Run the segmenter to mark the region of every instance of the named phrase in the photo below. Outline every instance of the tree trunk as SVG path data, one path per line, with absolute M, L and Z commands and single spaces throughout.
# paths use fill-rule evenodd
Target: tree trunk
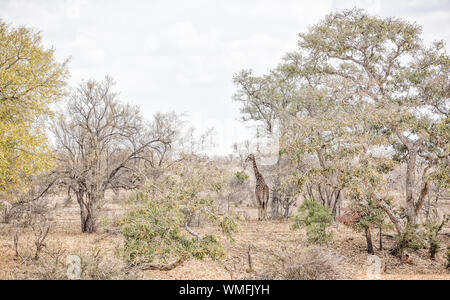
M 407 164 L 406 181 L 406 211 L 408 218 L 408 222 L 414 225 L 416 224 L 415 208 L 414 199 L 414 191 L 416 180 L 416 167 L 417 153 L 411 149 L 409 149 Z
M 379 250 L 382 251 L 383 249 L 383 241 L 382 230 L 382 226 L 380 226 L 379 231 Z
M 4 210 L 3 223 L 5 224 L 9 224 L 10 222 L 10 216 L 8 208 L 5 207 Z
M 432 250 L 430 250 L 430 259 L 434 261 L 436 260 L 436 251 Z
M 329 208 L 332 208 L 332 212 L 334 220 L 335 222 L 340 215 L 340 211 L 341 197 L 341 190 L 338 190 L 336 193 L 335 199 L 333 205 L 334 206 Z
M 96 218 L 95 214 L 96 212 L 94 208 L 93 210 L 93 205 L 96 200 L 91 197 L 84 197 L 84 193 L 77 193 L 77 200 L 80 206 L 81 231 L 84 233 L 95 233 L 96 231 Z
M 81 229 L 83 233 L 95 233 L 96 231 L 96 223 L 94 218 L 91 213 L 88 212 L 84 214 L 81 214 Z
M 285 219 L 289 219 L 290 208 L 291 202 L 290 198 L 286 198 L 288 199 L 285 199 L 285 206 L 284 217 Z
M 280 187 L 280 182 L 279 178 L 280 178 L 282 173 L 281 166 L 281 158 L 282 154 L 279 152 L 278 154 L 276 166 L 276 176 L 277 176 L 274 181 L 274 186 L 272 194 L 272 198 L 271 209 L 272 219 L 278 219 L 280 216 L 280 205 L 282 205 L 279 191 Z
M 279 210 L 280 200 L 278 192 L 278 185 L 276 182 L 275 187 L 272 192 L 272 196 L 271 211 L 272 219 L 278 219 L 279 217 Z
M 375 253 L 373 247 L 372 239 L 371 234 L 370 227 L 368 227 L 365 229 L 365 233 L 367 244 L 367 248 L 368 254 L 374 255 Z

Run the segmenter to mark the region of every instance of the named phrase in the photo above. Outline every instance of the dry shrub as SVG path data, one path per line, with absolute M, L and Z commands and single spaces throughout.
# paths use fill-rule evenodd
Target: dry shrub
M 51 240 L 46 228 L 45 231 L 46 233 L 44 241 L 41 237 L 42 230 L 34 230 L 35 226 L 33 229 L 33 235 L 28 234 L 20 235 L 17 232 L 14 239 L 16 258 L 19 263 L 20 267 L 15 270 L 13 278 L 17 280 L 27 279 L 48 280 L 54 280 L 67 279 L 66 272 L 64 266 L 67 253 L 58 241 Z
M 329 248 L 318 246 L 313 246 L 306 249 L 302 252 L 298 254 L 285 252 L 277 257 L 279 263 L 271 266 L 271 270 L 258 275 L 256 275 L 256 279 L 269 280 L 334 280 L 343 279 L 340 271 L 341 267 L 342 258 L 333 250 Z
M 310 250 L 290 267 L 286 268 L 283 275 L 284 279 L 289 280 L 332 280 L 339 279 L 339 265 L 341 261 L 339 256 L 329 249 L 319 247 L 310 249 Z
M 139 275 L 131 270 L 127 270 L 121 263 L 118 263 L 104 255 L 100 250 L 92 250 L 87 253 L 77 253 L 81 261 L 81 280 L 129 280 L 138 279 Z M 67 262 L 68 252 L 61 248 L 58 247 L 50 249 L 46 249 L 38 260 L 26 260 L 26 271 L 22 275 L 23 279 L 54 280 L 67 280 L 68 278 L 67 271 L 69 267 Z
M 135 272 L 130 269 L 127 269 L 124 263 L 106 255 L 101 249 L 94 248 L 90 250 L 86 253 L 79 253 L 78 255 L 80 258 L 82 263 L 81 266 L 82 271 L 81 275 L 81 279 L 86 280 L 129 280 L 138 279 L 139 275 Z
M 69 266 L 68 257 L 74 255 L 79 257 L 81 262 L 80 269 L 81 267 L 80 279 L 85 280 L 122 280 L 139 279 L 140 274 L 130 269 L 120 260 L 116 258 L 115 254 L 107 253 L 96 247 L 85 250 L 77 249 L 66 249 L 62 243 L 54 239 L 49 235 L 46 240 L 46 242 L 39 251 L 40 254 L 36 257 L 35 237 L 28 236 L 24 236 L 19 239 L 17 248 L 19 254 L 17 258 L 20 265 L 20 270 L 15 270 L 14 279 L 60 280 L 67 280 Z
M 7 204 L 0 205 L 0 210 L 3 205 L 3 209 L 0 213 L 1 217 L 1 221 L 6 224 L 12 223 L 13 221 L 19 226 L 26 228 L 32 225 L 35 221 L 35 219 L 41 219 L 46 217 L 51 209 L 48 199 L 44 198 L 42 198 L 32 201 L 17 202 L 12 204 L 6 205 Z
M 251 219 L 251 218 L 248 212 L 244 210 L 234 210 L 236 211 L 231 211 L 230 214 L 235 220 L 244 221 L 250 221 Z
M 27 260 L 25 265 L 26 267 L 26 271 L 23 275 L 26 279 L 49 280 L 62 280 L 67 279 L 66 273 L 65 260 L 67 254 L 66 250 L 56 243 L 54 245 L 48 246 L 44 249 L 38 259 Z

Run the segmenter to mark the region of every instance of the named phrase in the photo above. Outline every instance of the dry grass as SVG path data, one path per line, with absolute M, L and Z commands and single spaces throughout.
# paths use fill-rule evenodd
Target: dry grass
M 280 268 L 284 264 L 302 266 L 310 259 L 318 261 L 325 256 L 330 256 L 324 266 L 325 270 L 337 270 L 333 278 L 346 279 L 366 279 L 367 259 L 365 240 L 363 236 L 342 225 L 337 225 L 333 228 L 335 239 L 328 249 L 322 249 L 311 254 L 304 240 L 304 231 L 292 231 L 290 221 L 255 221 L 257 213 L 255 209 L 243 208 L 247 217 L 239 221 L 239 230 L 234 241 L 224 240 L 227 256 L 221 261 L 188 261 L 174 270 L 166 272 L 158 271 L 148 271 L 133 277 L 146 279 L 203 280 L 219 280 L 257 278 Z M 67 255 L 74 254 L 84 255 L 84 260 L 89 260 L 96 254 L 96 249 L 101 249 L 103 259 L 103 267 L 121 265 L 121 260 L 117 250 L 123 245 L 120 235 L 105 233 L 105 230 L 121 212 L 120 204 L 109 205 L 101 222 L 100 233 L 89 235 L 81 234 L 76 205 L 72 204 L 67 207 L 58 205 L 51 218 L 53 226 L 48 238 L 48 247 L 52 249 L 63 249 Z M 383 265 L 382 279 L 450 279 L 450 272 L 445 267 L 444 250 L 438 254 L 436 261 L 431 261 L 426 249 L 412 254 L 412 264 L 401 264 L 399 260 L 391 255 L 388 250 L 375 252 L 381 258 Z M 23 253 L 32 249 L 32 236 L 31 228 L 19 228 L 15 225 L 0 224 L 0 279 L 20 279 L 24 278 L 35 279 L 40 277 L 33 264 L 27 263 L 15 256 L 13 239 L 16 231 L 19 233 L 19 250 Z M 441 235 L 440 240 L 442 246 L 450 245 L 450 237 Z M 394 241 L 386 236 L 384 243 L 385 249 L 392 247 Z M 207 228 L 198 228 L 200 232 L 210 230 Z M 252 266 L 251 270 L 249 264 L 249 250 Z M 373 240 L 377 244 L 377 237 Z

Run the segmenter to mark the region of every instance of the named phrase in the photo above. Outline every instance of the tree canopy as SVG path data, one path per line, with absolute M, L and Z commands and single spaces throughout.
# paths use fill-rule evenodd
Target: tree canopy
M 448 187 L 449 182 L 448 171 L 450 160 L 449 135 L 450 131 L 448 117 L 450 92 L 449 77 L 450 60 L 442 41 L 427 45 L 421 39 L 422 30 L 419 25 L 396 18 L 382 18 L 370 15 L 358 8 L 329 14 L 320 22 L 299 35 L 298 51 L 287 54 L 278 67 L 262 77 L 254 75 L 251 70 L 244 70 L 233 79 L 239 88 L 234 98 L 242 103 L 244 118 L 271 124 L 276 120 L 280 126 L 282 134 L 282 149 L 298 167 L 298 179 L 308 196 L 320 200 L 337 214 L 343 196 L 360 201 L 362 196 L 368 203 L 374 200 L 388 215 L 398 231 L 404 230 L 406 223 L 416 224 L 432 183 Z M 401 166 L 404 173 L 404 201 L 405 219 L 389 202 L 385 185 L 386 175 L 395 168 Z
M 52 114 L 51 105 L 60 99 L 64 92 L 65 80 L 68 75 L 65 63 L 56 63 L 54 50 L 43 48 L 41 34 L 30 29 L 22 27 L 16 28 L 11 27 L 0 20 L 0 191 L 7 191 L 13 189 L 26 188 L 25 178 L 35 173 L 48 170 L 52 165 L 52 157 L 43 121 Z

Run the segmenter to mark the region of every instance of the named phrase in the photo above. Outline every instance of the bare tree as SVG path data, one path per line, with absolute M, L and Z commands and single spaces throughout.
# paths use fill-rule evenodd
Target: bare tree
M 233 146 L 233 152 L 237 159 L 239 163 L 240 168 L 244 171 L 247 167 L 247 163 L 245 161 L 251 152 L 251 145 L 249 139 L 244 142 L 239 144 L 240 143 L 235 143 Z
M 107 77 L 103 82 L 90 81 L 82 82 L 69 99 L 66 113 L 58 118 L 53 127 L 56 143 L 60 177 L 63 183 L 68 189 L 69 195 L 74 194 L 80 207 L 81 225 L 82 232 L 92 233 L 96 231 L 96 219 L 103 203 L 105 192 L 109 189 L 130 189 L 137 188 L 146 178 L 146 169 L 162 165 L 176 131 L 167 126 L 171 117 L 160 114 L 156 115 L 153 124 L 148 124 L 143 121 L 137 107 L 121 104 L 117 99 L 117 94 L 111 91 L 114 84 L 113 80 Z

